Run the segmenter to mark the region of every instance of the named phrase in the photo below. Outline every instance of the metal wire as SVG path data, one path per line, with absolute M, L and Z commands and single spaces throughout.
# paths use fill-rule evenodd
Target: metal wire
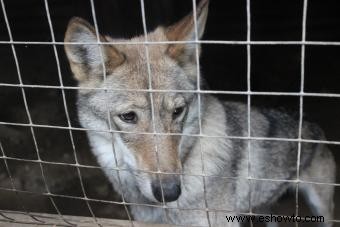
M 248 158 L 247 174 L 248 180 L 249 194 L 248 192 L 249 206 L 249 212 L 251 215 L 253 211 L 252 206 L 252 191 L 251 160 L 251 140 L 247 140 Z M 247 91 L 251 93 L 251 46 L 249 43 L 247 46 Z M 251 135 L 251 96 L 249 93 L 247 96 L 247 134 L 249 138 Z M 251 17 L 250 0 L 247 0 L 246 4 L 247 20 L 247 41 L 250 42 L 251 38 Z M 250 226 L 253 227 L 253 222 L 252 219 L 250 222 Z
M 18 58 L 16 52 L 15 46 L 11 43 L 11 48 L 12 52 L 15 62 L 17 73 L 18 79 L 20 84 L 24 84 L 22 82 L 21 70 L 19 64 Z M 12 34 L 10 26 L 8 19 L 5 5 L 3 0 L 1 0 L 2 11 L 4 16 L 7 30 L 10 40 L 13 40 Z M 28 105 L 24 88 L 21 88 L 21 92 L 24 103 L 26 113 L 29 123 L 31 124 L 33 123 L 31 117 L 30 111 Z M 41 160 L 37 140 L 35 134 L 34 128 L 30 127 L 31 134 L 33 139 L 35 149 L 38 161 L 39 160 Z M 44 169 L 41 163 L 39 163 L 39 165 L 42 177 L 44 183 L 45 189 L 49 195 L 50 191 L 46 180 L 45 172 L 44 174 Z M 55 202 L 52 197 L 48 197 L 53 207 L 61 219 L 63 219 L 61 214 Z M 7 170 L 9 174 L 11 173 Z M 65 222 L 68 224 L 70 223 Z
M 94 24 L 96 35 L 98 48 L 100 53 L 101 63 L 102 68 L 103 72 L 103 80 L 105 84 L 107 77 L 107 72 L 104 58 L 104 54 L 100 44 L 101 40 L 98 26 L 96 13 L 94 1 L 90 0 L 92 16 Z M 121 179 L 120 172 L 118 169 L 117 173 L 119 186 L 121 188 L 122 192 L 121 197 L 123 202 L 125 202 L 125 198 L 124 194 L 125 188 L 124 190 L 123 185 Z M 111 137 L 112 151 L 114 156 L 115 164 L 118 168 L 118 164 L 117 157 L 114 145 L 113 137 L 113 133 L 111 133 Z M 126 205 L 124 205 L 124 208 L 130 222 L 130 226 L 133 227 L 134 225 L 132 220 L 131 215 Z M 112 126 L 111 121 L 111 115 L 108 107 L 107 115 L 107 119 L 110 131 Z M 106 92 L 108 91 L 105 87 L 104 90 Z
M 54 56 L 55 58 L 58 72 L 58 76 L 59 82 L 61 87 L 63 87 L 63 80 L 62 78 L 60 65 L 58 52 L 56 46 L 57 45 L 53 45 Z M 48 21 L 50 31 L 52 40 L 53 42 L 55 41 L 55 37 L 51 18 L 49 8 L 48 1 L 44 0 L 46 13 Z M 65 92 L 62 88 L 61 90 L 64 108 L 65 116 L 66 114 L 67 124 L 70 128 L 71 127 L 71 123 L 69 115 L 69 113 L 66 100 Z M 69 135 L 72 147 L 74 158 L 77 165 L 78 163 L 77 153 L 76 151 L 73 134 L 71 129 L 69 129 Z M 85 199 L 87 196 L 85 190 L 84 185 L 79 167 L 77 166 L 76 168 L 82 192 Z M 95 216 L 89 203 L 86 200 L 86 204 L 89 210 L 89 211 L 93 218 L 95 223 L 98 224 Z
M 306 45 L 316 46 L 320 45 L 321 46 L 339 46 L 340 42 L 330 41 L 249 41 L 229 40 L 231 41 L 225 40 L 193 40 L 191 41 L 129 41 L 99 42 L 100 45 L 145 45 L 143 44 L 149 45 L 172 44 L 209 44 L 242 45 L 295 45 L 299 46 L 303 45 L 308 46 Z M 62 42 L 54 41 L 56 42 L 40 41 L 18 41 L 10 40 L 8 41 L 0 41 L 0 44 L 4 44 L 27 45 L 79 45 L 83 44 L 90 45 L 98 45 L 98 42 Z
M 148 84 L 148 89 L 149 91 L 153 90 L 152 83 L 151 65 L 150 63 L 149 48 L 147 44 L 148 42 L 148 37 L 146 21 L 145 14 L 145 9 L 144 0 L 140 0 L 142 19 L 143 28 L 145 44 L 144 43 L 146 62 L 147 62 Z M 157 142 L 158 138 L 156 129 L 155 120 L 155 115 L 154 100 L 153 93 L 150 92 L 149 94 L 151 110 L 152 130 L 153 138 L 154 136 L 156 142 L 154 143 L 156 159 L 157 169 L 157 173 L 161 172 L 160 168 L 160 164 L 159 153 Z M 170 220 L 167 208 L 164 197 L 164 191 L 161 176 L 160 178 L 158 173 L 157 176 L 160 185 L 162 201 L 166 219 L 169 224 Z
M 16 189 L 12 175 L 11 171 L 10 170 L 9 166 L 7 162 L 6 155 L 1 142 L 0 140 L 0 150 L 4 158 L 3 159 L 7 173 L 8 176 L 10 180 L 11 187 L 13 190 L 17 190 Z M 44 222 L 40 220 L 33 215 L 29 213 L 24 205 L 23 201 L 19 194 L 16 192 L 15 191 L 16 198 L 18 202 L 21 207 L 21 208 L 25 213 L 28 216 L 32 218 L 35 222 L 36 223 L 42 223 Z M 6 218 L 8 218 L 7 215 Z
M 126 203 L 113 201 L 96 199 L 86 198 L 74 196 L 66 195 L 42 193 L 33 192 L 29 191 L 21 190 L 17 190 L 16 191 L 22 193 L 27 194 L 37 195 L 50 196 L 62 198 L 74 199 L 79 200 L 85 200 L 110 204 L 123 205 L 129 205 L 140 206 L 158 208 L 163 208 L 163 205 L 151 204 L 134 203 L 124 202 Z M 238 212 L 233 211 L 235 210 L 230 210 L 211 208 L 207 208 L 208 213 L 209 212 L 222 212 L 227 214 L 238 215 L 244 215 L 265 216 L 271 216 L 269 215 L 278 216 L 278 215 L 261 213 Z M 184 211 L 202 211 L 202 208 L 198 208 L 176 207 L 169 207 L 166 209 L 176 209 Z M 15 191 L 15 190 L 11 189 L 0 187 L 0 190 L 7 191 Z M 325 222 L 339 222 L 340 224 L 340 220 L 332 220 L 334 219 L 326 220 L 325 218 Z M 181 225 L 177 225 L 177 224 L 174 226 L 183 226 Z M 4 214 L 7 211 L 3 211 Z M 191 226 L 189 225 L 184 225 L 187 226 Z M 285 216 L 283 215 L 279 215 L 282 216 Z
M 300 170 L 301 148 L 301 142 L 298 142 L 297 161 L 297 172 L 296 191 L 295 193 L 296 199 L 295 203 L 296 209 L 295 211 L 296 215 L 299 215 L 299 192 L 300 174 Z M 305 46 L 301 44 L 301 57 L 300 68 L 301 72 L 300 85 L 300 93 L 304 93 L 304 89 L 305 67 Z M 298 134 L 298 138 L 301 139 L 302 138 L 303 116 L 303 106 L 304 102 L 303 96 L 300 96 L 299 103 L 299 119 Z M 304 0 L 303 5 L 302 27 L 302 42 L 306 40 L 306 28 L 307 12 L 307 8 L 308 0 Z M 295 226 L 298 227 L 300 223 L 296 222 Z
M 57 129 L 68 129 L 80 131 L 93 131 L 98 132 L 119 133 L 126 134 L 147 135 L 151 135 L 156 134 L 154 135 L 169 136 L 181 136 L 196 137 L 219 138 L 246 140 L 273 141 L 295 142 L 312 143 L 324 144 L 333 145 L 340 145 L 340 141 L 323 140 L 307 139 L 292 138 L 274 137 L 270 137 L 242 136 L 220 135 L 197 134 L 177 133 L 164 133 L 156 132 L 158 133 L 142 132 L 135 132 L 127 131 L 100 129 L 96 129 L 82 128 L 74 127 L 56 126 L 39 124 L 19 123 L 4 122 L 0 121 L 0 125 L 6 125 L 26 127 L 50 128 Z
M 9 37 L 9 41 L 0 41 L 0 45 L 10 45 L 15 62 L 19 84 L 0 83 L 0 87 L 15 87 L 20 88 L 26 112 L 28 123 L 0 122 L 0 125 L 7 125 L 25 127 L 29 127 L 33 140 L 37 158 L 33 160 L 7 156 L 0 141 L 1 159 L 4 163 L 12 188 L 0 187 L 1 191 L 14 192 L 22 210 L 21 212 L 15 211 L 0 210 L 1 221 L 6 222 L 21 223 L 5 214 L 12 213 L 19 213 L 30 217 L 33 221 L 20 224 L 52 225 L 54 217 L 50 217 L 51 221 L 42 221 L 41 218 L 48 218 L 48 215 L 40 216 L 31 214 L 25 207 L 20 194 L 29 194 L 46 196 L 50 201 L 59 218 L 69 227 L 75 224 L 62 215 L 54 200 L 56 198 L 67 198 L 85 201 L 95 224 L 101 226 L 89 202 L 97 202 L 124 206 L 126 212 L 130 222 L 130 226 L 134 226 L 128 206 L 144 206 L 164 209 L 166 216 L 169 222 L 168 210 L 176 209 L 186 211 L 205 211 L 209 227 L 212 225 L 210 219 L 209 212 L 222 212 L 235 215 L 266 216 L 271 214 L 262 214 L 254 213 L 252 207 L 252 185 L 254 181 L 296 183 L 295 200 L 295 216 L 299 215 L 299 183 L 340 187 L 338 183 L 306 181 L 300 179 L 300 164 L 302 143 L 310 143 L 340 145 L 340 141 L 318 140 L 306 139 L 302 137 L 304 97 L 340 98 L 340 94 L 332 93 L 320 93 L 304 92 L 305 64 L 305 46 L 340 46 L 340 42 L 306 41 L 307 10 L 308 0 L 303 0 L 302 31 L 302 41 L 251 41 L 251 11 L 250 0 L 246 1 L 247 23 L 247 41 L 229 40 L 199 40 L 197 20 L 196 1 L 192 0 L 195 35 L 195 39 L 184 41 L 149 41 L 148 36 L 144 0 L 140 0 L 144 37 L 144 41 L 135 41 L 103 42 L 100 38 L 95 9 L 94 0 L 90 0 L 93 20 L 97 38 L 97 42 L 56 42 L 55 38 L 52 21 L 49 9 L 48 0 L 44 0 L 46 14 L 51 36 L 51 42 L 13 41 L 10 24 L 7 15 L 4 0 L 0 0 Z M 156 139 L 161 136 L 180 136 L 197 137 L 200 144 L 202 171 L 197 174 L 162 172 L 159 163 L 159 154 L 157 142 L 155 144 L 155 152 L 157 160 L 157 171 L 138 169 L 132 170 L 119 167 L 113 141 L 113 154 L 115 158 L 115 166 L 107 167 L 84 165 L 79 163 L 72 130 L 81 131 L 92 131 L 113 133 L 153 135 Z M 105 45 L 144 45 L 148 74 L 148 89 L 119 89 L 92 87 L 80 87 L 64 86 L 61 71 L 57 45 L 81 45 L 97 45 L 101 54 L 104 82 L 106 78 L 105 62 L 101 47 Z M 124 171 L 162 175 L 174 175 L 200 177 L 203 181 L 204 202 L 205 208 L 189 208 L 181 207 L 179 203 L 174 207 L 167 206 L 164 199 L 164 194 L 161 177 L 159 179 L 163 201 L 162 205 L 127 202 L 122 192 L 122 202 L 89 198 L 86 194 L 80 168 L 111 170 L 117 171 L 120 187 L 124 191 L 120 178 L 120 173 Z M 65 90 L 95 90 L 137 92 L 148 93 L 150 97 L 153 132 L 131 132 L 115 130 L 111 127 L 110 115 L 108 111 L 108 121 L 109 129 L 96 129 L 78 128 L 71 125 Z M 292 45 L 301 46 L 301 83 L 299 92 L 258 92 L 251 89 L 251 45 Z M 200 82 L 200 67 L 199 48 L 200 44 L 245 45 L 247 49 L 247 91 L 236 91 L 202 90 Z M 195 52 L 197 72 L 197 88 L 193 90 L 165 90 L 153 89 L 149 52 L 149 45 L 165 45 L 167 44 L 191 44 L 196 46 Z M 299 114 L 298 137 L 293 138 L 256 137 L 251 134 L 251 96 L 286 96 L 299 98 Z M 201 107 L 201 94 L 219 94 L 242 95 L 247 97 L 247 136 L 218 135 L 205 135 L 202 130 Z M 169 133 L 158 133 L 155 125 L 154 94 L 167 92 L 192 93 L 197 94 L 198 100 L 199 134 Z M 297 162 L 297 176 L 296 180 L 256 178 L 252 176 L 251 162 L 252 158 L 251 141 L 279 141 L 294 142 L 298 143 Z M 204 154 L 201 143 L 201 138 L 223 138 L 233 140 L 247 140 L 248 164 L 247 176 L 234 177 L 206 174 L 204 164 Z M 28 84 L 23 84 L 21 76 L 20 66 L 14 45 L 52 45 L 58 73 L 59 86 Z M 216 178 L 236 180 L 241 179 L 248 180 L 249 186 L 249 212 L 245 213 L 228 210 L 209 208 L 206 197 L 206 178 Z M 32 120 L 25 92 L 25 88 L 61 89 L 63 104 L 68 127 L 36 124 Z M 68 130 L 73 152 L 75 163 L 68 163 L 44 161 L 40 157 L 39 147 L 35 134 L 34 128 L 50 128 L 64 130 Z M 65 166 L 71 166 L 76 168 L 82 191 L 83 197 L 58 194 L 50 192 L 42 164 Z M 34 163 L 39 165 L 46 192 L 39 193 L 16 188 L 7 160 Z M 340 223 L 340 220 L 325 220 L 329 222 Z M 296 226 L 300 225 L 296 221 Z
M 198 92 L 201 90 L 201 86 L 200 81 L 201 83 L 200 66 L 199 45 L 197 42 L 195 45 L 195 54 L 197 78 L 196 77 L 197 82 L 196 87 L 197 85 L 196 91 L 197 89 L 198 107 L 198 117 L 199 131 L 199 135 L 202 135 L 202 131 L 201 106 L 202 108 L 201 101 L 201 94 Z M 206 215 L 209 227 L 211 226 L 211 222 L 208 210 L 207 192 L 206 187 L 206 177 L 204 176 L 202 177 L 203 183 L 203 191 L 204 207 L 206 210 Z M 194 0 L 192 1 L 193 9 L 194 30 L 195 36 L 194 35 L 195 41 L 199 41 L 198 33 L 198 29 L 197 20 L 196 1 Z M 205 171 L 204 154 L 202 147 L 202 144 L 201 137 L 198 138 L 200 153 L 201 162 L 202 170 L 201 168 L 202 174 L 203 175 L 205 175 Z

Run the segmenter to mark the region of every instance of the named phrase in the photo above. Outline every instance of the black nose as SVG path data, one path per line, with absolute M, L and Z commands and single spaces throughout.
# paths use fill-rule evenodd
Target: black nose
M 152 185 L 152 191 L 155 197 L 159 202 L 163 202 L 161 189 L 163 190 L 164 198 L 165 202 L 170 202 L 174 201 L 178 199 L 181 193 L 181 188 L 179 179 L 176 177 L 171 177 L 169 178 L 163 178 L 161 181 L 162 184 L 162 188 L 161 188 L 160 184 L 160 182 L 158 179 L 153 181 L 151 187 Z

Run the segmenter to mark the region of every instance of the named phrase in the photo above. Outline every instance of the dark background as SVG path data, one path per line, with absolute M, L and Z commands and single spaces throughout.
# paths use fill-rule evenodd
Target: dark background
M 301 45 L 252 45 L 251 50 L 251 90 L 257 91 L 299 92 L 301 72 Z M 257 41 L 302 41 L 302 0 L 289 1 L 285 0 L 251 0 L 251 39 Z M 247 90 L 247 54 L 246 45 L 203 44 L 201 67 L 209 89 L 243 91 Z M 340 93 L 340 46 L 307 45 L 305 65 L 305 92 L 322 93 Z M 52 41 L 43 0 L 4 0 L 14 41 L 41 42 Z M 143 32 L 139 0 L 95 0 L 95 8 L 100 32 L 115 37 L 130 38 Z M 208 40 L 246 40 L 246 0 L 211 0 L 206 32 L 203 39 Z M 15 44 L 23 84 L 59 86 L 58 72 L 52 45 L 28 44 Z M 306 41 L 329 41 L 340 42 L 340 2 L 336 0 L 314 0 L 308 2 Z M 60 89 L 32 88 L 24 88 L 33 123 L 45 125 L 67 126 L 67 122 Z M 339 98 L 304 97 L 304 119 L 318 123 L 324 130 L 328 140 L 340 141 L 339 127 L 340 105 Z M 34 128 L 37 139 L 39 152 L 42 160 L 53 162 L 75 163 L 73 150 L 68 129 Z M 145 0 L 146 19 L 148 30 L 152 30 L 159 25 L 169 25 L 185 15 L 192 9 L 192 0 Z M 93 23 L 90 1 L 80 0 L 48 0 L 56 41 L 62 42 L 68 21 L 72 16 L 80 16 Z M 0 125 L 0 141 L 7 156 L 25 159 L 37 159 L 36 151 L 29 127 Z M 47 181 L 51 193 L 78 196 L 83 196 L 80 185 L 76 168 L 70 166 L 43 164 Z M 38 163 L 8 160 L 16 188 L 37 193 L 46 191 Z M 19 88 L 0 85 L 0 122 L 28 123 L 21 91 Z M 119 197 L 114 194 L 111 186 L 98 168 L 80 168 L 86 192 L 89 198 L 119 201 Z M 279 108 L 298 116 L 299 97 L 271 96 L 252 96 L 252 105 Z M 10 44 L 0 44 L 0 83 L 18 84 L 18 76 Z M 3 160 L 0 160 L 0 209 L 22 209 L 13 192 L 3 189 L 11 187 Z M 81 131 L 73 131 L 77 156 L 81 164 L 97 166 L 89 150 L 85 133 Z M 81 200 L 55 197 L 56 204 L 63 214 L 89 215 L 85 202 Z M 43 212 L 55 212 L 46 197 L 35 194 L 19 193 L 28 210 Z M 122 208 L 114 205 L 97 202 L 90 202 L 97 216 L 120 218 L 126 217 Z M 72 78 L 62 45 L 57 45 L 63 83 L 67 86 L 77 86 Z M 65 90 L 72 126 L 79 127 L 75 110 L 75 90 Z M 0 12 L 0 41 L 8 41 L 9 37 L 2 12 Z M 222 99 L 246 101 L 246 96 L 235 95 L 220 95 Z M 330 146 L 339 161 L 339 146 Z

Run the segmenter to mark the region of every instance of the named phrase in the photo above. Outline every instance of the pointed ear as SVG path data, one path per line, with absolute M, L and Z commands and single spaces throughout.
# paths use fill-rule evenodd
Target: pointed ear
M 170 27 L 166 28 L 165 33 L 169 41 L 194 41 L 196 37 L 195 36 L 195 30 L 194 13 L 192 12 L 181 20 Z M 177 60 L 182 61 L 195 60 L 193 59 L 195 52 L 195 44 L 170 44 L 167 50 L 168 55 Z M 197 38 L 200 39 L 203 35 L 205 28 L 208 12 L 209 0 L 201 0 L 197 6 L 196 11 L 197 21 L 196 19 L 197 25 Z
M 72 43 L 80 43 L 78 44 L 65 44 L 65 51 L 68 59 L 70 63 L 71 69 L 76 79 L 81 82 L 87 79 L 91 76 L 97 75 L 102 76 L 103 72 L 102 61 L 104 61 L 107 71 L 111 70 L 120 65 L 124 62 L 125 58 L 123 54 L 119 52 L 116 48 L 111 45 L 97 45 L 97 38 L 95 30 L 88 22 L 80 18 L 75 17 L 71 19 L 68 25 L 64 40 L 65 42 Z M 99 38 L 101 42 L 106 42 L 106 40 L 102 35 Z

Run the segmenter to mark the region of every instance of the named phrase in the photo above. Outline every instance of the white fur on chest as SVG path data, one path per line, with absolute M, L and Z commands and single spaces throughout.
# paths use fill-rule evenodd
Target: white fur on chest
M 124 185 L 128 185 L 129 183 L 134 182 L 133 175 L 127 171 L 122 171 L 122 169 L 129 169 L 130 167 L 135 165 L 135 159 L 128 148 L 124 144 L 118 134 L 112 138 L 112 134 L 108 133 L 95 133 L 89 132 L 88 135 L 93 154 L 95 155 L 99 164 L 117 192 L 122 193 L 121 187 L 125 188 Z M 119 171 L 120 181 L 118 175 Z
M 119 168 L 135 166 L 135 159 L 130 150 L 126 146 L 123 142 L 119 135 L 114 135 L 112 138 L 110 133 L 90 133 L 88 134 L 92 150 L 97 159 L 99 163 L 102 167 L 110 167 Z

